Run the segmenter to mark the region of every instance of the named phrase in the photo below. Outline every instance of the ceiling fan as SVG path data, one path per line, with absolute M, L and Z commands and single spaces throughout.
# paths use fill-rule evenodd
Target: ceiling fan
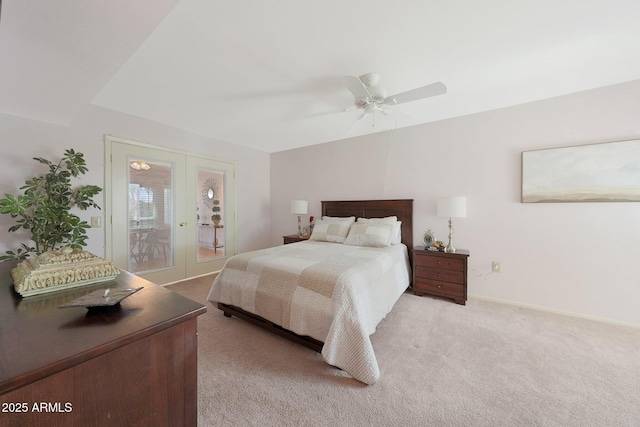
M 354 106 L 338 111 L 330 112 L 325 114 L 358 110 L 362 110 L 362 113 L 357 117 L 356 122 L 368 115 L 372 115 L 372 126 L 375 127 L 375 117 L 377 112 L 386 115 L 396 113 L 406 114 L 392 107 L 396 105 L 447 93 L 447 88 L 443 83 L 439 82 L 417 88 L 404 92 L 389 96 L 384 88 L 378 85 L 381 77 L 376 73 L 368 73 L 358 77 L 354 76 L 347 76 L 343 78 L 343 82 L 348 90 L 354 95 Z

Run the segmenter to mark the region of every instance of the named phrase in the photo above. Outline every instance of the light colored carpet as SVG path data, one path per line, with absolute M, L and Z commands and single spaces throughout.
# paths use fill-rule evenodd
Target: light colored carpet
M 169 286 L 173 290 L 208 306 L 207 313 L 199 317 L 198 406 L 200 426 L 579 426 L 640 426 L 640 329 L 619 326 L 475 299 L 462 306 L 443 300 L 404 294 L 389 315 L 380 324 L 372 339 L 381 372 L 381 381 L 370 387 L 350 378 L 343 372 L 324 363 L 320 355 L 236 318 L 227 318 L 206 299 L 214 276 L 204 276 Z

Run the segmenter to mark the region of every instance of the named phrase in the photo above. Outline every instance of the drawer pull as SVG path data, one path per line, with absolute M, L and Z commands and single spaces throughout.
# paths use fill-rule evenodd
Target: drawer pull
M 440 289 L 441 287 L 442 289 L 442 284 L 438 284 L 436 287 Z
M 438 271 L 437 276 L 440 277 L 441 275 L 440 271 L 439 273 Z
M 442 262 L 440 260 L 436 263 L 438 263 L 439 266 Z

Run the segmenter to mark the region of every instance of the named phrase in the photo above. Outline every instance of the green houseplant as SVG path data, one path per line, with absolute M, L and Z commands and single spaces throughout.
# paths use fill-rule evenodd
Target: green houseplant
M 24 190 L 22 195 L 5 194 L 5 198 L 0 198 L 0 214 L 8 214 L 17 219 L 16 224 L 10 227 L 8 231 L 13 232 L 23 229 L 31 233 L 31 240 L 34 246 L 24 243 L 16 251 L 8 250 L 4 256 L 0 256 L 0 261 L 13 261 L 26 259 L 33 255 L 38 255 L 50 250 L 55 250 L 65 247 L 80 249 L 86 246 L 86 230 L 91 226 L 85 221 L 81 221 L 79 217 L 69 211 L 75 206 L 84 211 L 90 207 L 101 208 L 91 199 L 103 190 L 99 186 L 92 185 L 72 186 L 71 178 L 84 174 L 88 171 L 82 153 L 67 148 L 58 164 L 37 156 L 33 159 L 47 166 L 49 170 L 47 174 L 27 180 L 20 190 Z

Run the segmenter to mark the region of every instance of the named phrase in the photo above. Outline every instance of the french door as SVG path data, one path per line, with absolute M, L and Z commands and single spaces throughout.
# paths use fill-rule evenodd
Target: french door
M 105 158 L 110 160 L 106 166 L 106 189 L 109 197 L 106 207 L 106 252 L 115 265 L 159 284 L 167 283 L 219 270 L 229 256 L 235 254 L 235 163 L 204 156 L 195 155 L 105 135 Z

